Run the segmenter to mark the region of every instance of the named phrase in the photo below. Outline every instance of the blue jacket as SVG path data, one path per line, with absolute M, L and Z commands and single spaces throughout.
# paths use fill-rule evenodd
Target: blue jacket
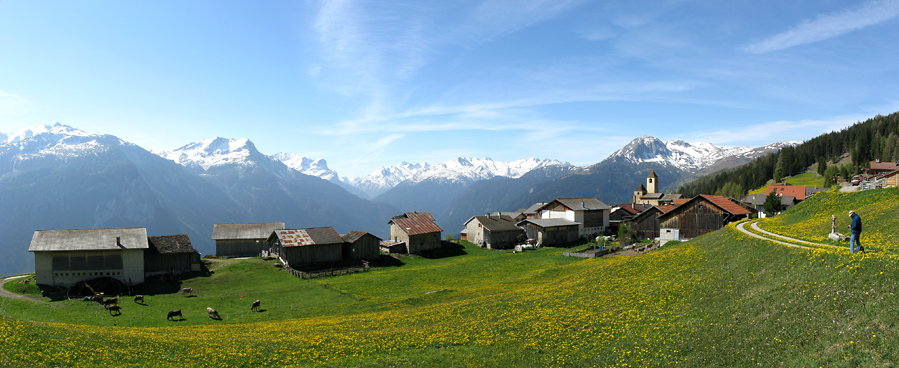
M 850 228 L 851 228 L 851 233 L 854 234 L 860 234 L 862 231 L 862 222 L 860 216 L 856 214 L 856 215 L 852 217 Z

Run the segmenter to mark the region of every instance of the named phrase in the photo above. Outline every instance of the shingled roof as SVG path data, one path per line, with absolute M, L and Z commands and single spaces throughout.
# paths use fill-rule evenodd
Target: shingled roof
M 271 222 L 269 223 L 218 223 L 214 225 L 212 236 L 212 240 L 241 239 L 265 239 L 269 237 L 274 230 L 281 230 L 285 228 L 284 222 Z
M 610 206 L 594 198 L 557 198 L 553 202 L 558 202 L 572 210 L 577 211 L 602 210 L 606 210 L 611 208 Z M 543 206 L 544 208 L 550 205 L 552 202 L 548 204 Z
M 193 253 L 195 251 L 187 234 L 180 234 L 176 235 L 156 236 L 148 236 L 149 252 L 152 253 L 166 254 L 185 253 Z
M 576 222 L 565 219 L 557 218 L 551 219 L 528 219 L 520 221 L 516 225 L 520 226 L 525 223 L 531 223 L 538 226 L 542 228 L 554 227 L 569 226 L 575 226 L 581 224 L 578 222 Z
M 113 229 L 90 229 L 68 230 L 41 230 L 35 231 L 28 251 L 77 251 L 102 250 L 145 249 L 149 248 L 146 228 L 115 228 Z
M 714 204 L 720 208 L 734 215 L 750 214 L 751 212 L 743 207 L 731 201 L 725 197 L 718 195 L 700 195 L 697 197 L 701 197 L 710 202 Z
M 279 239 L 282 247 L 293 247 L 326 244 L 342 244 L 344 241 L 338 233 L 331 227 L 323 227 L 319 228 L 299 229 L 274 230 L 272 236 Z
M 435 222 L 434 216 L 427 212 L 407 212 L 401 216 L 394 216 L 388 223 L 396 224 L 400 230 L 410 236 L 443 231 Z
M 358 231 L 353 230 L 348 233 L 340 235 L 344 242 L 349 243 L 353 243 L 357 241 L 367 234 L 371 235 L 370 234 L 366 232 Z M 375 237 L 380 243 L 381 239 L 373 235 L 371 236 Z
M 477 220 L 484 228 L 491 232 L 510 231 L 520 231 L 522 230 L 515 225 L 515 220 L 511 217 L 507 215 L 499 216 L 492 215 L 490 216 L 474 216 L 464 223 L 465 227 L 473 220 Z

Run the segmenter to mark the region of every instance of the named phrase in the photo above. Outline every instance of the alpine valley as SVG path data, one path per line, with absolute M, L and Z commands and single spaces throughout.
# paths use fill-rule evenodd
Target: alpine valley
M 512 211 L 561 197 L 594 197 L 611 205 L 629 201 L 634 190 L 653 169 L 669 191 L 699 175 L 740 165 L 759 156 L 799 142 L 784 142 L 761 147 L 723 147 L 705 143 L 693 144 L 678 140 L 663 142 L 650 136 L 639 137 L 601 162 L 582 168 L 555 160 L 531 158 L 508 162 L 460 157 L 437 165 L 404 163 L 391 167 L 380 167 L 364 178 L 342 178 L 321 159 L 310 159 L 294 153 L 261 154 L 250 140 L 217 138 L 191 143 L 170 151 L 153 152 L 108 134 L 89 133 L 58 123 L 52 126 L 39 126 L 11 134 L 0 134 L 0 236 L 0 274 L 12 274 L 33 270 L 33 256 L 27 251 L 34 230 L 133 227 L 146 227 L 149 235 L 188 234 L 194 247 L 202 254 L 215 253 L 211 233 L 214 223 L 253 222 L 284 222 L 288 228 L 331 226 L 341 233 L 357 229 L 387 239 L 389 218 L 407 211 L 429 211 L 448 234 L 456 236 L 464 221 L 474 215 L 497 211 Z

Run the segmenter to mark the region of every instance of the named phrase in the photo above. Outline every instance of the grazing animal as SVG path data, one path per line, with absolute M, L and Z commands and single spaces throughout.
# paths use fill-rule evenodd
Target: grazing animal
M 141 302 L 139 303 L 144 303 L 144 296 L 142 295 L 136 295 L 134 298 L 134 302 L 136 303 Z
M 182 295 L 193 294 L 194 292 L 192 288 L 182 288 L 181 291 Z
M 210 318 L 218 319 L 222 319 L 221 318 L 218 312 L 214 309 L 210 307 L 207 307 L 207 311 Z
M 257 300 L 253 302 L 251 307 L 251 311 L 259 311 L 260 304 L 260 300 Z
M 121 307 L 117 305 L 111 305 L 113 306 L 106 305 L 105 308 L 109 311 L 111 315 L 112 315 L 114 311 L 116 316 L 121 314 Z
M 167 320 L 169 320 L 174 319 L 172 318 L 176 316 L 179 317 L 180 319 L 184 319 L 183 318 L 181 310 L 172 310 L 174 311 L 169 311 L 167 316 Z
M 112 298 L 102 301 L 103 305 L 106 306 L 113 305 L 113 304 L 117 305 L 118 298 L 116 297 L 112 297 Z

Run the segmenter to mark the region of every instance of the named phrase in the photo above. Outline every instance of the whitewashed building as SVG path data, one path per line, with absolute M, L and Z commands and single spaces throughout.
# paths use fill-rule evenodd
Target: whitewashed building
M 35 281 L 39 284 L 69 287 L 77 282 L 102 277 L 111 277 L 129 285 L 144 283 L 145 252 L 149 247 L 146 228 L 119 228 L 117 229 L 46 230 L 35 231 L 29 250 L 35 254 Z

